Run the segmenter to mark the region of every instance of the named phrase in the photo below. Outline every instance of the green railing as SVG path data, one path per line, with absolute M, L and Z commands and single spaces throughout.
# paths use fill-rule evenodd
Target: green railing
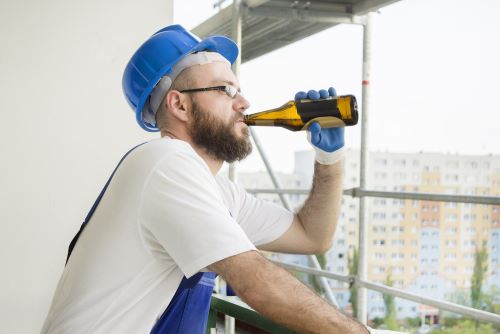
M 243 302 L 235 297 L 228 297 L 223 295 L 213 294 L 211 300 L 211 304 L 207 327 L 206 334 L 215 334 L 217 315 L 219 313 L 233 317 L 256 328 L 263 330 L 271 334 L 293 334 L 295 332 L 277 324 L 264 317 L 252 309 Z

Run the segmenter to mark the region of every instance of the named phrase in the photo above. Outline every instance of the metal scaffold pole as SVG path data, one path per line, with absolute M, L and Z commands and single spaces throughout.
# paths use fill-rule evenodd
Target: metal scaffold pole
M 371 12 L 364 17 L 363 32 L 363 61 L 362 84 L 361 140 L 360 173 L 360 189 L 365 191 L 366 187 L 368 154 L 368 132 L 369 110 L 370 75 L 371 47 Z M 359 208 L 359 251 L 358 274 L 360 280 L 367 281 L 367 239 L 368 231 L 366 219 L 366 197 L 361 197 Z M 361 323 L 366 324 L 367 320 L 367 290 L 363 287 L 358 287 L 357 306 L 357 318 Z
M 232 21 L 231 32 L 232 38 L 237 45 L 240 51 L 235 61 L 232 66 L 232 69 L 237 79 L 239 80 L 240 74 L 241 58 L 242 33 L 242 23 L 241 0 L 233 0 Z M 225 314 L 225 329 L 224 333 L 229 334 L 235 334 L 235 318 Z M 234 162 L 229 165 L 229 174 L 228 176 L 230 180 L 235 181 L 236 179 L 236 166 Z
M 232 66 L 232 69 L 237 79 L 239 79 L 240 75 L 241 58 L 242 50 L 241 46 L 242 44 L 242 11 L 241 0 L 233 0 L 232 20 L 231 33 L 233 39 L 237 45 L 240 51 L 235 61 Z M 235 182 L 236 178 L 236 166 L 234 162 L 229 165 L 229 179 Z
M 240 51 L 237 58 L 232 67 L 235 76 L 239 79 L 240 72 L 242 48 L 241 49 L 242 39 L 242 5 L 241 0 L 233 0 L 232 25 L 232 37 L 238 46 Z M 250 129 L 251 134 L 255 144 L 262 158 L 268 172 L 276 189 L 281 189 L 279 182 L 269 161 L 254 130 Z M 323 289 L 326 299 L 333 305 L 339 307 L 334 295 L 327 281 L 323 276 L 318 278 L 320 285 Z M 309 255 L 308 259 L 316 269 L 322 269 L 317 259 L 314 255 Z M 236 169 L 234 164 L 229 165 L 229 178 L 234 181 L 236 178 Z M 292 210 L 291 206 L 285 196 L 281 194 L 280 198 L 283 204 L 288 210 Z M 226 327 L 231 329 L 226 333 L 233 333 L 234 323 L 229 323 L 226 315 Z

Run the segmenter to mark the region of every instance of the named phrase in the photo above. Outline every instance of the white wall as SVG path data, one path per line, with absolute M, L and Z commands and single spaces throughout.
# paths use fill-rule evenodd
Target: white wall
M 38 333 L 46 315 L 52 295 L 64 265 L 68 243 L 77 230 L 118 160 L 126 150 L 136 144 L 156 136 L 142 131 L 135 123 L 134 115 L 122 96 L 121 83 L 122 72 L 127 61 L 140 43 L 157 30 L 172 23 L 173 0 L 88 0 L 84 1 L 66 0 L 1 0 L 0 5 L 0 97 L 1 107 L 0 136 L 1 167 L 0 181 L 0 333 Z

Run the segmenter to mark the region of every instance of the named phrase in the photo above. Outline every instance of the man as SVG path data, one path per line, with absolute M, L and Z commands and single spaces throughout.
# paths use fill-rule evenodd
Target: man
M 252 151 L 247 127 L 243 122 L 243 113 L 250 104 L 240 93 L 239 83 L 229 67 L 239 53 L 233 41 L 221 36 L 213 36 L 202 41 L 176 24 L 162 29 L 145 42 L 132 57 L 124 73 L 123 84 L 126 98 L 135 111 L 138 124 L 147 131 L 161 131 L 161 138 L 151 141 L 132 150 L 121 163 L 105 188 L 71 246 L 70 254 L 42 333 L 204 333 L 214 274 L 222 276 L 242 299 L 263 315 L 295 330 L 306 333 L 369 333 L 364 326 L 344 315 L 316 295 L 287 272 L 266 260 L 257 250 L 312 254 L 324 252 L 330 248 L 340 207 L 343 170 L 342 157 L 343 129 L 322 129 L 316 124 L 311 127 L 310 140 L 318 150 L 313 189 L 303 208 L 296 215 L 276 205 L 259 200 L 248 194 L 240 187 L 218 174 L 224 161 L 230 162 L 242 159 Z M 318 98 L 335 94 L 330 91 L 299 93 L 297 98 Z

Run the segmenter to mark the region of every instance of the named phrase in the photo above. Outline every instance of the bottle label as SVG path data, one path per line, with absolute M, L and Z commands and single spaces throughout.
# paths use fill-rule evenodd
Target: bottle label
M 342 127 L 346 126 L 346 123 L 340 119 L 339 118 L 331 117 L 325 116 L 327 117 L 317 117 L 310 120 L 306 123 L 304 125 L 301 130 L 306 130 L 310 125 L 311 123 L 315 122 L 319 123 L 322 128 L 327 128 Z
M 297 111 L 305 124 L 315 118 L 322 117 L 336 118 L 344 122 L 338 123 L 344 125 L 337 125 L 334 123 L 330 123 L 333 127 L 337 126 L 354 125 L 357 123 L 357 105 L 354 96 L 349 95 L 345 96 L 331 97 L 325 99 L 313 100 L 304 99 L 297 102 Z

